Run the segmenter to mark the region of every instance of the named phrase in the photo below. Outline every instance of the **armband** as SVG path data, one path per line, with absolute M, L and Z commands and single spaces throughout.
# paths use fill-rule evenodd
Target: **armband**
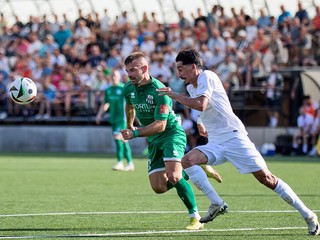
M 136 130 L 133 130 L 133 138 L 135 138 L 139 137 L 139 132 L 136 128 Z

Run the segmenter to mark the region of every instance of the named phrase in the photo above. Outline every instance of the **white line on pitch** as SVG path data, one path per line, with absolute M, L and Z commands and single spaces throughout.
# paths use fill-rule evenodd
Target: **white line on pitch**
M 182 213 L 186 213 L 186 211 L 136 211 L 132 211 L 130 212 L 72 212 L 42 213 L 27 213 L 7 214 L 0 214 L 0 218 L 7 217 L 23 217 L 40 216 L 44 216 L 75 215 L 103 215 L 124 214 L 171 214 Z M 227 211 L 231 213 L 233 212 L 236 213 L 291 213 L 298 212 L 295 210 L 235 210 L 233 211 Z M 312 210 L 315 212 L 320 212 L 320 210 Z M 202 212 L 207 212 L 205 211 L 199 211 Z
M 0 236 L 0 239 L 36 239 L 43 238 L 41 239 L 52 238 L 71 238 L 92 237 L 102 237 L 123 236 L 133 236 L 146 235 L 165 234 L 186 233 L 190 234 L 196 232 L 227 232 L 234 231 L 232 232 L 241 231 L 246 231 L 267 230 L 287 230 L 302 229 L 306 229 L 306 227 L 283 227 L 281 228 L 244 228 L 222 229 L 216 229 L 196 230 L 192 231 L 188 230 L 183 230 L 161 231 L 156 231 L 134 232 L 114 232 L 98 234 L 83 234 L 61 235 L 38 235 L 30 236 L 32 235 L 26 236 Z
M 41 213 L 11 214 L 2 214 L 1 213 L 0 218 L 7 217 L 20 217 L 39 216 L 48 216 L 69 215 L 101 215 L 126 214 L 171 214 L 186 213 L 186 211 L 132 211 L 128 212 L 124 211 L 122 212 L 69 212 L 45 213 Z M 298 212 L 295 210 L 235 210 L 233 211 L 227 211 L 231 213 L 233 212 L 236 213 L 291 213 Z M 320 212 L 320 210 L 312 210 L 315 212 Z M 207 212 L 205 211 L 199 211 L 202 212 Z

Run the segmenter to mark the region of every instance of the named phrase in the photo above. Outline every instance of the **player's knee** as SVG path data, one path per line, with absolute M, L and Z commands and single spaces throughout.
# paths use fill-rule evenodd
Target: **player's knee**
M 184 156 L 181 161 L 182 167 L 185 169 L 190 167 L 194 165 L 195 164 L 193 159 L 192 155 L 188 154 Z
M 177 172 L 173 171 L 174 172 L 167 172 L 167 175 L 168 179 L 170 182 L 171 183 L 174 185 L 180 180 L 181 176 L 181 174 Z

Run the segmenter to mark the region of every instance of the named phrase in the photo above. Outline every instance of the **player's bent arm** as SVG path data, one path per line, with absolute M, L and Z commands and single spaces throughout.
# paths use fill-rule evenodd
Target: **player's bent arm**
M 171 88 L 167 87 L 157 89 L 157 92 L 158 90 L 160 96 L 162 95 L 166 95 L 184 105 L 189 108 L 191 108 L 200 111 L 204 111 L 206 108 L 208 103 L 208 99 L 204 96 L 200 96 L 195 98 L 191 98 L 187 96 L 181 95 L 172 91 Z
M 197 98 L 192 98 L 178 94 L 174 94 L 173 96 L 173 100 L 174 99 L 189 108 L 191 108 L 200 111 L 205 111 L 207 107 L 208 103 L 208 101 L 207 97 L 203 96 L 195 97 Z
M 163 132 L 165 130 L 167 122 L 166 120 L 156 120 L 156 121 L 144 127 L 140 128 L 138 128 L 138 136 L 141 137 L 145 137 L 150 136 Z
M 135 116 L 135 111 L 133 105 L 129 105 L 127 104 L 126 103 L 125 108 L 127 123 L 127 127 L 130 129 L 134 129 L 134 125 L 133 127 Z

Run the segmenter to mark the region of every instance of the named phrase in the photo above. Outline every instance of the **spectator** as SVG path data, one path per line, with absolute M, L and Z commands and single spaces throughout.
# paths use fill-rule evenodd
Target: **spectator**
M 135 46 L 138 45 L 137 34 L 136 30 L 132 29 L 130 31 L 129 29 L 127 36 L 123 38 L 121 48 L 121 56 L 123 57 L 128 55 L 133 52 Z
M 311 98 L 309 95 L 305 95 L 307 96 L 304 96 L 303 101 L 303 105 L 305 109 L 305 111 L 309 114 L 313 116 L 315 116 L 315 108 Z
M 10 72 L 9 60 L 8 57 L 7 58 L 5 54 L 6 52 L 4 48 L 0 48 L 0 69 L 7 74 L 11 73 Z
M 0 120 L 1 120 L 6 118 L 8 114 L 8 101 L 9 101 L 7 92 L 7 86 L 4 80 L 3 74 L 0 73 Z
M 262 85 L 266 92 L 266 98 L 267 96 L 266 104 L 268 109 L 267 114 L 268 112 L 269 121 L 268 126 L 272 128 L 274 128 L 278 125 L 279 113 L 280 109 L 281 111 L 281 101 L 282 93 L 284 86 L 283 78 L 281 74 L 278 71 L 278 66 L 275 64 L 272 65 L 272 70 L 268 77 L 267 78 L 266 82 Z
M 204 63 L 204 67 L 210 69 L 216 67 L 216 64 L 213 59 L 214 59 L 214 55 L 208 48 L 207 44 L 203 43 L 200 45 L 199 54 L 200 54 L 202 58 Z
M 55 48 L 57 49 L 54 49 L 54 51 L 52 55 L 50 55 L 50 62 L 52 66 L 57 65 L 61 67 L 65 67 L 67 62 L 65 55 L 60 52 L 59 48 Z
M 117 47 L 113 47 L 112 49 L 111 47 L 110 53 L 106 60 L 106 63 L 109 68 L 114 69 L 120 68 L 122 65 L 123 60 L 120 54 L 120 52 Z
M 164 64 L 163 54 L 159 54 L 156 58 L 154 62 L 150 65 L 150 72 L 151 76 L 156 76 L 154 77 L 159 78 L 160 75 L 161 77 L 162 83 L 168 86 L 168 82 L 171 77 L 172 77 L 172 73 L 169 67 Z
M 313 122 L 313 118 L 314 119 L 312 115 L 306 112 L 306 109 L 303 105 L 299 110 L 299 115 L 297 119 L 297 125 L 298 129 L 293 138 L 293 154 L 297 154 L 298 150 L 299 144 L 302 144 L 302 152 L 307 155 L 308 149 L 308 142 L 310 135 L 311 137 L 311 131 Z
M 279 26 L 281 26 L 286 19 L 290 19 L 291 18 L 291 14 L 290 12 L 286 10 L 284 5 L 280 5 L 281 13 L 279 16 L 277 21 Z
M 74 38 L 76 39 L 81 37 L 87 40 L 89 40 L 91 37 L 91 33 L 90 28 L 87 27 L 86 22 L 85 20 L 80 20 L 77 22 L 77 26 L 76 29 L 74 33 Z
M 148 57 L 151 53 L 151 52 L 155 51 L 155 44 L 152 34 L 146 34 L 144 37 L 144 39 L 140 46 L 140 51 L 144 52 Z
M 63 46 L 64 48 L 65 44 L 69 44 L 71 42 L 72 34 L 70 29 L 68 29 L 64 23 L 61 23 L 59 26 L 58 30 L 55 32 L 53 36 L 55 41 L 58 45 L 61 52 L 63 51 Z
M 263 8 L 259 10 L 260 14 L 260 15 L 257 20 L 257 27 L 260 28 L 266 29 L 266 28 L 270 27 L 271 23 L 270 20 L 270 16 L 266 15 L 265 11 Z
M 295 14 L 295 18 L 298 18 L 299 19 L 301 24 L 304 25 L 308 25 L 309 23 L 309 17 L 308 12 L 304 8 L 301 1 L 298 1 L 298 10 Z
M 319 152 L 317 152 L 317 145 L 320 140 L 320 109 L 319 107 L 316 111 L 316 114 L 314 119 L 313 122 L 311 130 L 311 141 L 312 147 L 309 153 L 308 152 L 308 156 L 313 157 L 318 155 L 320 156 Z
M 93 45 L 90 50 L 90 53 L 88 57 L 87 63 L 93 68 L 94 68 L 100 65 L 103 65 L 103 63 L 105 60 L 103 55 L 102 54 L 98 45 Z
M 181 9 L 178 13 L 179 20 L 178 23 L 179 28 L 182 29 L 189 28 L 191 25 L 190 21 L 184 16 L 184 11 L 182 10 Z
M 288 61 L 288 53 L 286 48 L 284 48 L 283 43 L 280 38 L 278 29 L 270 32 L 270 36 L 269 49 L 272 55 L 272 62 L 281 66 L 284 66 Z
M 202 21 L 206 23 L 207 21 L 207 17 L 202 14 L 202 12 L 201 8 L 197 8 L 197 16 L 193 15 L 193 14 L 192 12 L 192 16 L 194 20 L 194 27 L 196 27 L 197 26 L 199 21 Z
M 243 67 L 238 69 L 238 73 L 237 73 L 239 80 L 239 82 L 241 86 L 245 86 L 248 90 L 252 85 L 252 78 L 254 74 L 258 74 L 260 72 L 261 64 L 261 53 L 257 51 L 254 50 L 254 47 L 252 43 L 250 43 L 247 48 L 245 55 L 244 61 L 245 61 Z
M 51 83 L 49 76 L 48 76 L 43 79 L 43 80 L 41 88 L 39 88 L 39 94 L 37 98 L 37 100 L 40 105 L 38 114 L 34 117 L 38 120 L 43 119 L 49 119 L 51 116 L 51 108 L 54 103 L 57 91 L 55 86 Z
M 247 38 L 247 34 L 245 30 L 240 30 L 238 33 L 238 35 L 236 41 L 236 50 L 242 53 L 244 53 L 244 51 L 248 46 L 250 42 Z
M 214 29 L 212 33 L 212 37 L 209 38 L 208 43 L 208 47 L 210 51 L 214 51 L 214 49 L 219 49 L 223 54 L 224 52 L 226 47 L 226 43 L 224 39 L 224 38 L 221 37 L 220 32 L 218 29 Z
M 239 85 L 238 80 L 236 76 L 237 71 L 237 67 L 235 63 L 232 60 L 230 55 L 226 55 L 225 59 L 223 63 L 219 64 L 216 70 L 216 73 L 219 77 L 222 82 L 223 86 L 227 93 L 229 93 L 230 87 L 234 86 L 238 87 Z
M 271 68 L 271 60 L 269 55 L 268 54 L 270 40 L 269 37 L 266 36 L 264 31 L 263 29 L 259 29 L 257 33 L 257 36 L 253 42 L 254 51 L 258 51 L 261 55 L 261 61 L 264 72 L 270 72 Z
M 37 54 L 37 55 L 39 54 L 42 47 L 42 43 L 43 44 L 39 39 L 37 34 L 33 32 L 31 32 L 28 37 L 29 42 L 28 53 L 28 54 L 33 55 Z
M 252 18 L 248 20 L 247 23 L 245 30 L 247 34 L 247 37 L 248 41 L 252 42 L 256 39 L 258 32 L 258 27 L 255 19 L 253 18 Z
M 51 55 L 54 51 L 55 49 L 59 48 L 58 44 L 54 41 L 53 36 L 49 34 L 49 35 L 46 36 L 42 45 L 39 53 L 40 57 L 45 57 L 45 56 L 47 53 Z

